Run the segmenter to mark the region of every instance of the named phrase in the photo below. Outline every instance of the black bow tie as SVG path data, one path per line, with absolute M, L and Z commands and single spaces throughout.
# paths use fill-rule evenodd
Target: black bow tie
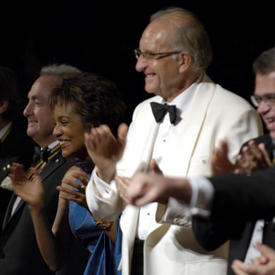
M 169 113 L 170 122 L 173 124 L 176 124 L 177 112 L 176 106 L 174 105 L 169 105 L 165 103 L 163 104 L 158 103 L 154 102 L 149 103 L 151 104 L 152 111 L 155 118 L 156 122 L 162 122 L 162 121 L 164 117 L 167 112 Z

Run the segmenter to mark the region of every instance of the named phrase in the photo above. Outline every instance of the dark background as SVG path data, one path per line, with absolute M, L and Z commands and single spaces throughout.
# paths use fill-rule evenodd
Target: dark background
M 135 72 L 135 58 L 132 50 L 138 47 L 139 38 L 146 25 L 151 14 L 161 8 L 169 6 L 180 6 L 193 12 L 199 19 L 205 27 L 209 34 L 213 49 L 214 57 L 213 61 L 207 72 L 212 79 L 226 88 L 248 99 L 254 88 L 254 77 L 251 67 L 253 60 L 263 51 L 275 45 L 274 16 L 274 9 L 271 1 L 258 1 L 253 3 L 238 1 L 198 1 L 194 0 L 178 1 L 127 1 L 86 1 L 82 0 L 74 1 L 38 1 L 29 1 L 10 1 L 5 4 L 0 4 L 0 64 L 10 67 L 16 71 L 19 77 L 22 95 L 26 96 L 41 67 L 50 63 L 66 63 L 76 66 L 85 71 L 99 73 L 110 78 L 119 86 L 128 105 L 129 115 L 136 104 L 148 96 L 143 89 L 144 84 L 143 75 Z

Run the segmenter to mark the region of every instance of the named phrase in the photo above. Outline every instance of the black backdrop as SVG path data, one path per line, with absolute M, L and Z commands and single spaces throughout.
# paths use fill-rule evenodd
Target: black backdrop
M 69 1 L 52 0 L 44 1 L 15 1 L 11 0 L 5 4 L 0 4 L 0 64 L 13 68 L 19 74 L 22 93 L 25 97 L 41 66 L 54 62 L 59 63 L 63 62 L 74 65 L 85 71 L 95 72 L 106 76 L 113 80 L 120 88 L 129 107 L 129 115 L 135 105 L 147 96 L 143 88 L 143 75 L 134 71 L 135 61 L 133 49 L 138 47 L 139 38 L 148 21 L 150 14 L 161 8 L 169 6 L 181 6 L 195 13 L 206 28 L 210 37 L 214 54 L 214 58 L 208 72 L 211 78 L 226 88 L 248 99 L 253 90 L 254 78 L 251 67 L 253 60 L 263 51 L 275 45 L 274 12 L 272 1 L 258 1 L 254 3 L 244 3 L 240 1 L 200 1 L 196 0 L 176 1 L 104 1 L 81 0 Z

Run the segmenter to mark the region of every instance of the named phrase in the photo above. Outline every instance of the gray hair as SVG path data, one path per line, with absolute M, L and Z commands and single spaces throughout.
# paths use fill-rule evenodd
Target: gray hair
M 265 75 L 275 71 L 275 47 L 265 51 L 258 56 L 255 60 L 253 64 L 253 70 L 255 74 L 261 74 Z
M 70 65 L 64 64 L 50 64 L 52 65 L 48 65 L 41 68 L 40 72 L 40 76 L 49 75 L 55 75 L 63 77 L 61 78 L 66 78 L 78 74 L 82 73 L 82 71 L 75 67 Z
M 150 16 L 150 22 L 157 19 L 164 19 L 168 21 L 168 23 L 175 26 L 175 33 L 174 38 L 171 42 L 176 49 L 174 50 L 182 50 L 187 52 L 191 55 L 193 62 L 191 67 L 194 71 L 201 72 L 205 71 L 211 62 L 212 60 L 212 51 L 211 46 L 208 35 L 204 27 L 194 15 L 194 14 L 189 11 L 179 7 L 168 7 L 168 8 L 160 10 Z M 173 17 L 170 16 L 173 14 Z

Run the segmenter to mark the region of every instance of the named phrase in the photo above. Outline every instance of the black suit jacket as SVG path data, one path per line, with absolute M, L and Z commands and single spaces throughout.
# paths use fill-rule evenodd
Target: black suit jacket
M 8 165 L 12 165 L 12 162 L 17 162 L 23 164 L 26 169 L 31 165 L 34 152 L 34 142 L 26 134 L 26 128 L 20 124 L 13 122 L 10 133 L 8 135 L 5 139 L 3 143 L 0 143 L 0 183 L 7 177 L 9 172 Z M 2 227 L 2 224 L 5 212 L 12 194 L 12 192 L 4 189 L 0 188 L 0 224 Z
M 27 206 L 22 200 L 11 218 L 9 214 L 11 210 L 15 196 L 13 196 L 8 207 L 4 221 L 0 238 L 0 271 L 1 275 L 45 275 L 52 274 L 43 260 L 37 245 L 32 220 Z M 45 201 L 45 211 L 50 224 L 53 224 L 56 212 L 58 199 L 58 192 L 55 187 L 60 184 L 65 173 L 72 164 L 64 160 L 60 154 L 59 154 L 49 161 L 42 171 L 41 175 L 44 187 Z
M 274 248 L 275 248 L 275 235 L 274 226 L 271 220 L 275 213 L 275 186 L 274 182 L 275 176 L 275 169 L 271 168 L 267 170 L 254 173 L 250 176 L 242 175 L 220 175 L 210 178 L 215 190 L 215 194 L 211 210 L 211 218 L 207 220 L 194 217 L 192 223 L 193 229 L 197 239 L 201 246 L 208 250 L 214 250 L 228 240 L 230 240 L 230 244 L 228 264 L 228 274 L 234 274 L 231 268 L 231 264 L 234 259 L 244 260 L 247 250 L 249 246 L 256 220 L 264 218 L 266 221 L 263 238 L 263 242 Z M 272 157 L 272 144 L 269 134 L 256 139 L 256 143 L 264 142 L 269 153 Z

